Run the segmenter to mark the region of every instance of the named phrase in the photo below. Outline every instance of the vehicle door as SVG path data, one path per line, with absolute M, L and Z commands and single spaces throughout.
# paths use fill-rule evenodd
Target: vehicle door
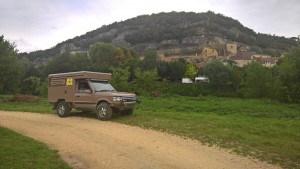
M 77 80 L 76 82 L 76 86 L 75 99 L 74 103 L 76 107 L 76 109 L 85 110 L 90 110 L 95 109 L 96 104 L 94 101 L 93 96 L 93 92 L 92 88 L 89 83 L 88 80 Z

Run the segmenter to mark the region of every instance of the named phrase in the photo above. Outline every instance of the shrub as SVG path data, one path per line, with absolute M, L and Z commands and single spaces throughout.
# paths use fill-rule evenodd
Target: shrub
M 33 103 L 38 101 L 39 99 L 39 97 L 31 95 L 27 95 L 17 94 L 18 95 L 14 95 L 14 97 L 9 101 L 16 102 L 20 102 Z

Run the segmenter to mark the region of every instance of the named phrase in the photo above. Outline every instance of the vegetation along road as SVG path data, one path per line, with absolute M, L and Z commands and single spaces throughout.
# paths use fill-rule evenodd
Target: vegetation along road
M 75 116 L 66 118 L 59 118 L 55 115 L 51 114 L 46 114 L 28 113 L 0 111 L 0 126 L 6 127 L 14 130 L 22 134 L 43 142 L 49 145 L 52 149 L 56 149 L 65 161 L 74 168 L 204 168 L 208 169 L 213 168 L 278 168 L 266 163 L 232 154 L 225 150 L 215 147 L 210 147 L 203 145 L 196 141 L 185 139 L 160 132 L 142 129 L 138 127 L 129 126 L 112 122 L 104 122 L 94 119 Z

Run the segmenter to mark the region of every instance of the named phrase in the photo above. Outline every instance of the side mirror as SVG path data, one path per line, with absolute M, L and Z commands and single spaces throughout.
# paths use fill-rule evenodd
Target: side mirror
M 137 98 L 136 103 L 141 103 L 141 99 Z

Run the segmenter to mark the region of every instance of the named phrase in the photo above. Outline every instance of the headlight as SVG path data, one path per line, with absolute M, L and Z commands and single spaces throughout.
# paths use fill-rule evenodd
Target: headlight
M 121 102 L 123 99 L 123 97 L 113 97 L 113 101 L 116 102 Z

